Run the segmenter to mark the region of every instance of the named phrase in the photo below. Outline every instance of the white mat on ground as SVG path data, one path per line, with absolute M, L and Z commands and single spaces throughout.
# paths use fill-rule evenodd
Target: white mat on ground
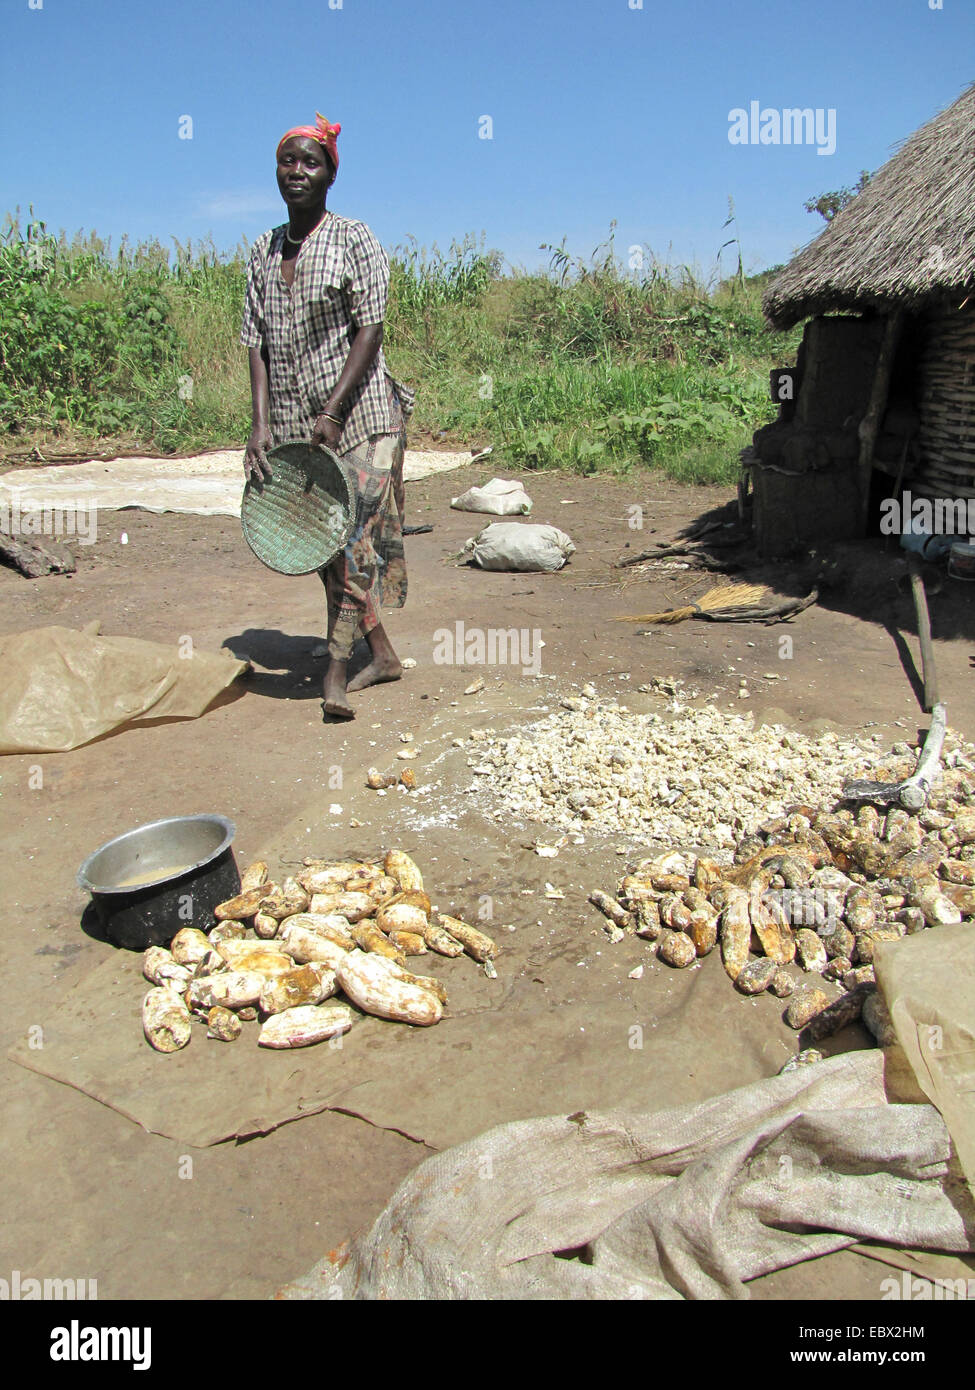
M 18 507 L 21 513 L 58 507 L 115 510 L 135 507 L 156 513 L 177 512 L 204 515 L 239 516 L 243 488 L 242 449 L 206 453 L 189 459 L 136 457 L 14 470 L 0 477 L 0 510 Z M 469 453 L 407 450 L 403 474 L 407 483 L 464 466 L 472 461 Z
M 747 1299 L 747 1280 L 869 1239 L 909 1247 L 967 1253 L 975 1237 L 975 1215 L 966 1185 L 949 1170 L 951 1138 L 934 1106 L 887 1103 L 883 1054 L 877 1050 L 850 1053 L 695 1104 L 644 1114 L 583 1112 L 503 1125 L 425 1161 L 403 1182 L 369 1233 L 330 1256 L 277 1296 L 302 1299 Z

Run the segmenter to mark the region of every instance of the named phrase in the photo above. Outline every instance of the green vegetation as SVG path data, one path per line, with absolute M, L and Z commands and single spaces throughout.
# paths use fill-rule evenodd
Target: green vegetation
M 505 272 L 500 255 L 470 237 L 445 254 L 411 245 L 393 252 L 385 347 L 392 372 L 419 391 L 410 435 L 418 448 L 432 441 L 463 447 L 494 445 L 493 464 L 524 469 L 560 466 L 586 473 L 652 463 L 680 480 L 729 483 L 737 476 L 737 454 L 755 428 L 775 415 L 767 390 L 768 368 L 793 358 L 797 337 L 769 332 L 759 306 L 766 275 L 746 278 L 740 266 L 732 277 L 704 282 L 689 268 L 663 268 L 647 250 L 621 266 L 611 236 L 585 265 L 560 247 L 549 247 L 548 273 Z M 113 250 L 94 234 L 54 238 L 40 222 L 9 219 L 0 242 L 0 452 L 22 458 L 32 446 L 48 452 L 108 449 L 171 452 L 242 446 L 250 429 L 246 358 L 237 341 L 246 270 L 246 247 L 222 256 L 210 245 L 176 244 L 172 253 L 156 242 Z
M 845 186 L 837 190 L 827 192 L 805 202 L 803 206 L 807 212 L 817 212 L 827 223 L 832 221 L 836 214 L 850 203 L 856 195 L 863 191 L 873 176 L 870 171 L 862 170 L 857 182 L 853 187 Z

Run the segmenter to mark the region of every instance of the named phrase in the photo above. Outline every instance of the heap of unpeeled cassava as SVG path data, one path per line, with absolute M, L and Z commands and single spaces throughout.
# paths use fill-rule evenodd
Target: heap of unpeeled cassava
M 890 1040 L 889 1022 L 875 983 L 873 961 L 878 944 L 924 930 L 975 918 L 975 805 L 967 781 L 915 816 L 898 807 L 882 815 L 874 806 L 826 811 L 797 806 L 740 840 L 731 865 L 675 851 L 643 860 L 622 879 L 615 897 L 596 891 L 589 898 L 603 913 L 614 941 L 631 931 L 652 942 L 655 954 L 670 966 L 684 969 L 719 946 L 724 969 L 742 993 L 753 996 L 767 990 L 789 1000 L 785 1020 L 815 1041 L 861 1016 L 881 1043 Z M 788 967 L 794 966 L 817 983 L 801 985 Z M 831 999 L 822 982 L 844 992 Z

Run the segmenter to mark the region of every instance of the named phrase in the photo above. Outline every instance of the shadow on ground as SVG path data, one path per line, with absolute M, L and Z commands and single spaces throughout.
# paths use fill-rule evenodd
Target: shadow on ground
M 242 678 L 247 692 L 274 699 L 293 700 L 322 700 L 322 681 L 327 668 L 327 656 L 313 656 L 313 651 L 324 643 L 321 636 L 295 636 L 276 629 L 248 629 L 224 639 L 222 647 L 230 651 L 237 659 L 250 661 L 255 668 Z M 350 679 L 369 661 L 368 647 L 363 641 L 358 641 L 348 668 Z
M 918 627 L 908 581 L 907 554 L 893 538 L 875 537 L 824 546 L 822 550 L 778 560 L 763 560 L 757 553 L 747 529 L 739 545 L 721 545 L 722 532 L 732 539 L 738 531 L 737 505 L 734 501 L 701 513 L 679 534 L 692 535 L 711 523 L 722 527 L 701 538 L 702 545 L 719 538 L 712 554 L 723 564 L 714 581 L 722 571 L 733 581 L 766 584 L 779 596 L 800 599 L 817 587 L 819 607 L 882 625 L 891 635 L 908 678 L 918 690 L 918 672 L 900 633 L 915 639 Z M 975 585 L 948 576 L 946 562 L 935 565 L 925 564 L 922 568 L 934 641 L 975 640 Z

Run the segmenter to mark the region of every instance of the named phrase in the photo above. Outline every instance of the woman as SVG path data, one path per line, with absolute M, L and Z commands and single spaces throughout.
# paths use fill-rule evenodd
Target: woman
M 289 214 L 287 223 L 263 234 L 254 246 L 248 268 L 246 298 L 240 340 L 249 350 L 253 426 L 244 457 L 245 476 L 258 482 L 272 474 L 264 450 L 297 439 L 327 446 L 341 458 L 356 488 L 356 517 L 345 551 L 320 572 L 327 594 L 329 666 L 323 682 L 324 712 L 337 718 L 354 718 L 347 692 L 400 677 L 403 670 L 380 620 L 380 604 L 400 608 L 406 600 L 407 582 L 403 544 L 405 423 L 412 410 L 413 394 L 390 377 L 381 347 L 390 267 L 381 246 L 366 224 L 328 212 L 325 201 L 338 169 L 337 137 L 341 128 L 316 115 L 316 125 L 289 129 L 277 146 L 277 182 Z M 349 682 L 347 666 L 359 630 L 368 639 L 370 663 Z

